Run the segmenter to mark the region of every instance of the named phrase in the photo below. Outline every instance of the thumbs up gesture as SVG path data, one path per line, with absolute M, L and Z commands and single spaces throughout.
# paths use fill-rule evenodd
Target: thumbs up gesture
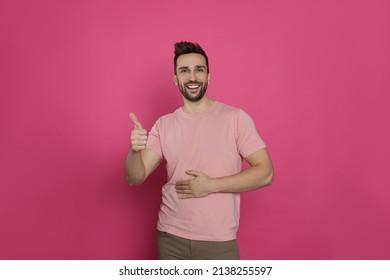
M 146 148 L 147 136 L 147 132 L 142 126 L 140 122 L 134 113 L 130 113 L 129 115 L 134 124 L 134 128 L 131 133 L 131 147 L 133 151 L 140 151 L 145 149 Z

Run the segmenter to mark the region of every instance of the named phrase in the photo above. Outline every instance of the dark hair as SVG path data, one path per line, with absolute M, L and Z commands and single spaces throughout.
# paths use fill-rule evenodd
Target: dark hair
M 180 55 L 195 53 L 203 55 L 205 57 L 207 69 L 207 73 L 209 73 L 209 69 L 208 58 L 205 52 L 202 48 L 198 43 L 186 42 L 187 41 L 183 41 L 175 43 L 174 48 L 174 55 L 175 53 L 174 60 L 174 72 L 176 75 L 177 60 Z

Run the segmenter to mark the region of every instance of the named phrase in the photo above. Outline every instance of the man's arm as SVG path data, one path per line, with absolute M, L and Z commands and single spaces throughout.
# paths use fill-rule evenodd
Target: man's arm
M 130 113 L 130 117 L 134 123 L 135 126 L 131 134 L 131 147 L 126 158 L 125 164 L 126 178 L 127 182 L 131 185 L 137 185 L 143 183 L 146 179 L 157 167 L 161 161 L 161 156 L 151 150 L 146 149 L 147 135 L 147 131 L 143 128 L 141 124 L 133 113 Z
M 224 193 L 231 192 L 231 193 L 249 191 L 254 189 L 272 184 L 273 180 L 273 169 L 271 160 L 268 152 L 266 148 L 264 148 L 253 153 L 245 159 L 251 166 L 251 167 L 237 174 L 230 176 L 215 178 L 210 178 L 202 172 L 198 171 L 187 171 L 186 173 L 195 177 L 189 180 L 181 180 L 176 183 L 176 191 L 181 199 L 203 197 L 211 193 L 224 192 Z
M 125 165 L 126 175 L 126 179 L 129 185 L 138 185 L 143 183 L 148 177 L 158 166 L 161 161 L 161 157 L 156 153 L 151 150 L 147 149 L 140 151 L 135 151 L 130 148 L 130 149 L 126 158 Z

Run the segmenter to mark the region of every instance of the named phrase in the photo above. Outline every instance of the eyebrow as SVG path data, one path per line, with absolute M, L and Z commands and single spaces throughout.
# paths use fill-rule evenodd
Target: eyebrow
M 199 68 L 197 69 L 202 68 L 206 69 L 206 66 L 200 65 L 195 65 L 194 69 L 195 68 Z M 189 67 L 187 66 L 183 66 L 178 68 L 179 70 L 184 69 L 189 69 Z

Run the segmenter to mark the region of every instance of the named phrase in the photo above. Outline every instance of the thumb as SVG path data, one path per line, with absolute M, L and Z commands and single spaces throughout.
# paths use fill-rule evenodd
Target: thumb
M 186 172 L 186 174 L 191 175 L 196 177 L 201 175 L 202 173 L 198 171 L 192 170 L 188 170 L 184 172 Z
M 143 128 L 141 124 L 135 114 L 131 112 L 129 115 L 131 120 L 132 120 L 136 128 Z

